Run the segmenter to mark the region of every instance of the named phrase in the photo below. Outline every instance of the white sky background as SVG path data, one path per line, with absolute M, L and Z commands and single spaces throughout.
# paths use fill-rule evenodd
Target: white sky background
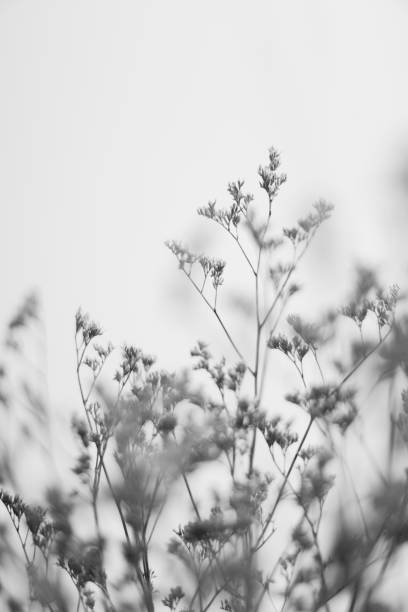
M 218 338 L 216 323 L 189 288 L 163 241 L 169 238 L 197 241 L 212 255 L 224 256 L 224 235 L 195 215 L 196 208 L 211 199 L 227 203 L 226 184 L 238 178 L 248 179 L 248 188 L 264 201 L 257 187 L 256 171 L 271 144 L 280 150 L 288 181 L 276 205 L 287 223 L 308 212 L 314 200 L 323 196 L 337 205 L 332 221 L 324 227 L 309 256 L 303 279 L 311 304 L 316 291 L 321 305 L 345 294 L 354 260 L 376 263 L 389 281 L 404 285 L 408 260 L 405 248 L 408 221 L 406 196 L 396 179 L 408 159 L 408 2 L 401 0 L 259 0 L 85 1 L 0 0 L 0 258 L 2 289 L 0 321 L 5 323 L 24 294 L 33 287 L 40 289 L 48 338 L 48 373 L 51 402 L 61 405 L 77 396 L 74 376 L 73 315 L 80 304 L 100 322 L 116 345 L 126 340 L 158 355 L 169 368 L 187 360 L 188 351 L 197 338 Z

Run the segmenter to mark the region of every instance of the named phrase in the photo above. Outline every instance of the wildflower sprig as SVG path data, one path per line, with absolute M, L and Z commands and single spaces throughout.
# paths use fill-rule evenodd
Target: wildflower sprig
M 357 408 L 354 400 L 356 392 L 354 389 L 346 389 L 333 385 L 324 384 L 322 385 L 312 386 L 303 393 L 294 393 L 286 395 L 287 401 L 302 407 L 314 418 L 322 418 L 329 419 L 330 422 L 339 426 L 343 432 L 347 429 L 357 415 Z
M 225 261 L 214 259 L 201 258 L 201 264 L 204 274 L 204 278 L 200 286 L 192 277 L 192 267 L 187 272 L 183 266 L 180 266 L 193 286 L 195 290 L 199 293 L 206 304 L 214 314 L 216 318 L 233 348 L 242 361 L 245 361 L 243 354 L 233 339 L 217 308 L 218 289 L 223 283 L 223 274 L 225 266 Z M 212 277 L 214 292 L 214 299 L 212 303 L 206 296 L 204 292 L 205 285 L 208 274 Z M 166 245 L 178 258 L 178 248 L 173 245 L 178 244 L 167 240 Z M 205 262 L 203 267 L 202 261 Z M 194 262 L 198 260 L 195 258 Z
M 279 447 L 284 455 L 290 447 L 298 441 L 298 433 L 293 428 L 289 422 L 283 423 L 281 415 L 279 415 L 270 419 L 266 419 L 262 424 L 262 432 L 268 447 L 272 450 L 275 444 Z
M 179 585 L 170 589 L 168 596 L 162 600 L 163 605 L 173 611 L 177 608 L 178 605 L 185 595 L 183 591 Z
M 198 341 L 196 346 L 190 351 L 190 355 L 198 360 L 194 366 L 194 369 L 206 370 L 215 383 L 218 388 L 222 391 L 229 389 L 235 392 L 240 390 L 246 371 L 246 366 L 244 362 L 239 362 L 233 367 L 227 368 L 225 357 L 218 363 L 213 359 L 206 343 L 202 341 Z
M 379 340 L 382 340 L 384 327 L 390 329 L 394 322 L 396 306 L 399 298 L 399 287 L 393 284 L 387 291 L 377 288 L 374 297 L 369 297 L 363 293 L 359 295 L 359 301 L 352 300 L 349 304 L 343 307 L 340 311 L 344 316 L 354 321 L 358 327 L 363 345 L 364 341 L 362 327 L 370 311 L 376 320 L 377 325 Z
M 285 183 L 287 179 L 286 174 L 277 172 L 280 166 L 280 156 L 277 150 L 272 147 L 268 152 L 269 159 L 267 164 L 264 166 L 260 165 L 258 169 L 258 174 L 260 179 L 259 186 L 268 194 L 269 208 L 269 213 L 271 210 L 271 206 L 280 189 L 281 185 Z
M 210 201 L 207 206 L 198 208 L 198 214 L 214 221 L 220 225 L 230 233 L 234 230 L 235 239 L 238 237 L 238 226 L 243 218 L 247 216 L 248 207 L 253 200 L 252 194 L 243 194 L 242 189 L 244 182 L 239 180 L 228 184 L 228 191 L 231 196 L 233 201 L 231 205 L 228 209 L 216 209 L 216 201 Z
M 228 209 L 217 209 L 215 201 L 209 202 L 207 206 L 198 208 L 197 213 L 201 216 L 205 217 L 214 221 L 227 231 L 237 244 L 240 249 L 252 272 L 256 274 L 254 266 L 240 238 L 239 231 L 239 226 L 243 218 L 249 226 L 248 208 L 254 198 L 252 194 L 244 194 L 242 190 L 245 182 L 240 180 L 228 184 L 228 191 L 231 196 L 233 201 L 231 205 Z
M 29 586 L 30 597 L 31 601 L 38 601 L 50 612 L 54 612 L 50 602 L 47 598 L 47 594 L 51 594 L 55 590 L 47 576 L 47 571 L 51 556 L 55 530 L 52 522 L 48 520 L 46 510 L 40 506 L 27 505 L 19 495 L 12 495 L 4 490 L 0 490 L 0 501 L 9 515 L 24 555 Z M 42 564 L 36 558 L 37 552 L 41 555 Z
M 268 348 L 274 350 L 278 350 L 290 359 L 299 372 L 302 378 L 304 377 L 303 370 L 303 361 L 309 351 L 310 347 L 300 336 L 296 335 L 290 340 L 283 334 L 279 334 L 278 336 L 271 334 L 271 335 L 267 343 Z
M 201 286 L 199 290 L 202 295 L 203 293 L 208 276 L 212 279 L 212 284 L 215 291 L 215 296 L 214 307 L 216 307 L 216 301 L 218 288 L 222 285 L 224 281 L 223 277 L 224 269 L 226 264 L 223 260 L 209 257 L 202 255 L 194 255 L 179 243 L 172 241 L 166 241 L 166 245 L 176 257 L 179 263 L 179 268 L 185 272 L 188 277 L 198 289 L 198 285 L 191 278 L 194 263 L 199 263 L 203 273 L 203 278 Z

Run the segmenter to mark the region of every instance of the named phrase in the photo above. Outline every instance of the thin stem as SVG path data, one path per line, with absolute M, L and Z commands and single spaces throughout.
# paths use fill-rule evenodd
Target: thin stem
M 375 353 L 380 346 L 384 343 L 389 336 L 392 330 L 392 325 L 387 332 L 366 354 L 361 357 L 348 373 L 341 381 L 337 386 L 335 390 L 338 390 L 346 383 L 371 355 Z
M 295 262 L 290 268 L 283 283 L 278 291 L 275 296 L 275 297 L 266 313 L 261 321 L 261 327 L 263 327 L 266 323 L 273 311 L 277 303 L 281 297 L 284 290 L 286 286 L 289 281 L 292 274 L 295 269 Z
M 204 608 L 202 608 L 202 612 L 206 612 L 210 607 L 214 601 L 223 590 L 224 590 L 227 583 L 226 583 L 217 588 L 217 589 Z
M 251 270 L 254 275 L 256 276 L 256 271 L 246 252 L 243 248 L 239 238 L 230 232 L 229 232 L 238 245 Z
M 13 517 L 7 506 L 3 503 L 10 517 L 12 523 L 21 545 L 25 559 L 27 567 L 26 566 L 27 574 L 32 566 L 33 566 L 33 562 L 29 558 L 26 547 L 26 543 L 21 536 L 19 523 L 17 524 L 14 522 Z M 48 608 L 49 612 L 54 612 L 53 608 L 50 603 L 43 604 Z M 31 582 L 29 574 L 28 575 L 30 582 L 31 586 Z
M 129 534 L 126 523 L 120 503 L 115 492 L 104 462 L 102 459 L 101 463 L 104 474 L 111 494 L 118 511 L 127 544 L 131 547 L 131 542 Z
M 274 504 L 265 521 L 263 527 L 255 545 L 255 551 L 260 548 L 259 544 L 260 544 L 273 517 L 280 501 L 289 478 L 292 472 L 301 451 L 309 433 L 314 422 L 314 417 L 310 415 L 310 419 L 305 431 L 295 453 L 288 470 L 286 473 L 284 480 L 280 488 L 276 499 Z
M 157 513 L 150 531 L 150 533 L 146 541 L 147 545 L 149 544 L 161 515 L 164 509 L 166 502 L 165 500 L 161 505 L 159 510 Z
M 316 348 L 312 348 L 312 353 L 316 364 L 321 378 L 323 384 L 325 384 L 325 378 L 322 370 L 317 356 L 317 352 Z
M 260 384 L 259 395 L 262 396 L 263 394 L 263 390 L 265 382 L 270 351 L 268 350 L 265 354 L 262 367 L 261 379 Z M 279 323 L 284 310 L 288 299 L 287 294 L 282 301 L 281 307 L 276 317 L 276 319 L 268 335 L 273 335 Z
M 201 291 L 199 286 L 195 282 L 188 273 L 184 271 L 188 279 L 189 279 L 193 286 L 213 313 L 221 326 L 225 334 L 231 345 L 244 364 L 246 364 L 246 361 L 242 353 L 234 342 L 230 333 L 226 327 L 219 314 L 216 307 L 212 305 L 206 297 Z M 253 374 L 254 374 L 253 370 L 247 366 L 247 369 Z
M 256 336 L 255 355 L 254 378 L 254 393 L 255 401 L 258 402 L 258 386 L 259 372 L 260 346 L 262 335 L 262 326 L 260 318 L 260 307 L 259 303 L 260 299 L 259 290 L 259 280 L 262 254 L 264 249 L 264 240 L 270 223 L 271 215 L 271 200 L 269 200 L 269 207 L 268 216 L 259 243 L 259 247 L 257 260 L 257 264 L 255 272 L 255 295 L 256 317 Z M 253 469 L 253 465 L 255 452 L 257 431 L 257 424 L 255 423 L 253 427 L 249 458 L 248 477 L 251 477 Z

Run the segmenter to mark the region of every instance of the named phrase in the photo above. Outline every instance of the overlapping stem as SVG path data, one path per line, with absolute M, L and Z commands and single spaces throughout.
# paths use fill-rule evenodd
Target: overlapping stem
M 95 445 L 100 466 L 104 474 L 111 495 L 118 512 L 125 538 L 127 546 L 132 549 L 132 543 L 126 521 L 120 501 L 115 491 L 109 475 L 104 458 L 107 446 L 107 443 L 101 445 L 99 439 L 96 439 Z M 154 608 L 151 583 L 150 578 L 150 571 L 146 562 L 146 558 L 147 550 L 143 558 L 144 566 L 144 573 L 142 573 L 137 562 L 135 565 L 135 571 L 141 588 L 148 612 L 153 612 Z M 77 368 L 76 368 L 79 390 L 89 428 L 92 433 L 93 428 L 87 407 L 90 394 L 85 395 L 80 374 L 80 370 L 85 353 L 88 345 L 84 341 L 84 347 L 78 347 L 77 341 L 77 337 L 75 334 L 75 340 L 77 356 Z M 97 508 L 97 504 L 98 488 L 93 494 L 93 508 L 97 529 L 99 524 Z M 119 390 L 115 406 L 116 407 L 120 399 L 121 393 L 130 377 L 131 372 L 129 372 Z M 99 478 L 97 484 L 99 488 Z

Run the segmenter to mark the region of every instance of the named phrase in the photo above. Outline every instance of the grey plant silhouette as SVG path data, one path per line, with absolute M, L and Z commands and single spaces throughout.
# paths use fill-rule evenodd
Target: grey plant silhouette
M 198 209 L 199 216 L 214 223 L 235 246 L 249 280 L 241 288 L 254 305 L 254 319 L 245 322 L 252 330 L 253 344 L 245 346 L 229 321 L 224 296 L 228 291 L 228 263 L 208 254 L 191 252 L 183 243 L 171 240 L 166 243 L 185 278 L 207 309 L 236 358 L 232 361 L 216 355 L 203 339 L 192 348 L 190 372 L 169 372 L 159 368 L 155 359 L 138 347 L 125 345 L 118 350 L 104 340 L 103 329 L 81 310 L 76 313 L 74 331 L 75 363 L 81 408 L 72 419 L 72 437 L 78 448 L 71 468 L 77 485 L 72 489 L 50 482 L 42 504 L 29 503 L 12 469 L 13 458 L 4 451 L 1 465 L 2 491 L 1 593 L 4 610 L 92 611 L 121 612 L 164 609 L 202 612 L 221 609 L 229 612 L 347 610 L 397 610 L 387 590 L 393 566 L 401 557 L 408 534 L 406 462 L 408 390 L 397 403 L 394 393 L 408 373 L 405 318 L 395 323 L 398 287 L 383 288 L 372 271 L 360 269 L 348 302 L 314 320 L 289 310 L 292 298 L 301 291 L 297 278 L 299 266 L 320 227 L 329 219 L 333 207 L 322 199 L 299 221 L 276 232 L 272 217 L 287 176 L 280 171 L 280 156 L 273 147 L 258 171 L 261 199 L 247 193 L 242 179 L 228 184 L 229 207 L 221 208 L 213 201 Z M 381 457 L 372 458 L 367 440 L 360 436 L 362 370 L 390 385 L 388 415 L 389 440 L 387 469 L 380 469 Z M 17 334 L 28 331 L 30 321 L 36 318 L 34 300 L 29 299 L 8 326 L 8 346 L 18 347 Z M 364 490 L 344 449 L 353 436 L 371 468 Z M 271 397 L 267 387 L 286 365 L 295 382 L 277 402 Z M 9 405 L 6 368 L 1 370 L 1 403 L 5 410 Z M 219 491 L 207 486 L 203 473 L 216 469 Z M 108 362 L 117 364 L 110 382 L 103 382 Z M 26 395 L 29 406 L 35 409 L 34 394 Z M 376 359 L 377 370 L 369 370 L 369 358 Z

